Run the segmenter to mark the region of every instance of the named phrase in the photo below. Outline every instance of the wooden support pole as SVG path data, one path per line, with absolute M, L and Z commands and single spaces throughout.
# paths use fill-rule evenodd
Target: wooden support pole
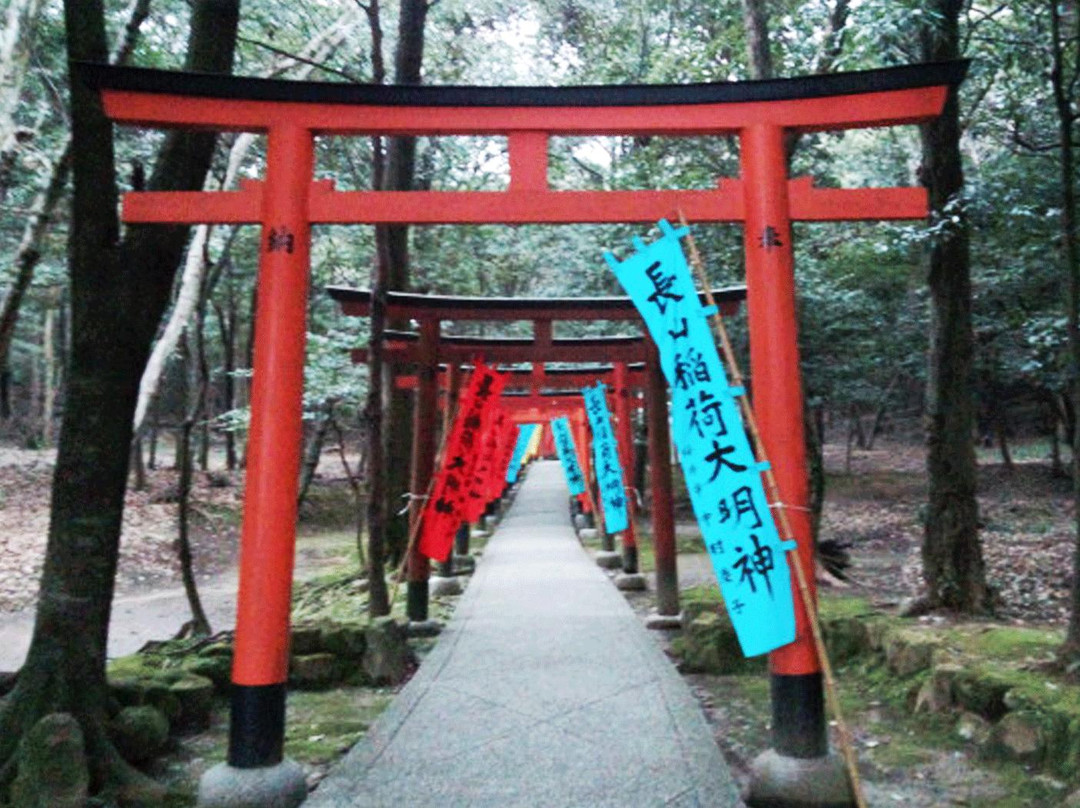
M 627 504 L 627 528 L 622 535 L 623 555 L 623 572 L 633 574 L 638 572 L 638 559 L 635 518 L 637 509 L 636 494 L 633 485 L 635 479 L 632 414 L 630 403 L 631 391 L 627 382 L 628 371 L 626 363 L 620 362 L 614 364 L 613 372 L 617 445 L 624 478 L 624 493 Z
M 417 369 L 418 382 L 414 409 L 410 491 L 416 498 L 411 499 L 409 505 L 410 535 L 419 523 L 426 501 L 418 498 L 420 492 L 428 490 L 434 471 L 436 443 L 436 421 L 438 414 L 438 366 L 437 355 L 440 326 L 439 320 L 430 319 L 421 322 L 420 341 L 421 361 Z M 425 622 L 428 618 L 428 582 L 430 575 L 430 560 L 414 549 L 408 554 L 407 617 L 411 622 Z
M 657 611 L 659 615 L 673 617 L 679 615 L 680 609 L 675 539 L 671 465 L 671 450 L 666 387 L 655 343 L 648 339 L 647 383 L 648 457 L 652 495 L 652 535 L 656 572 Z

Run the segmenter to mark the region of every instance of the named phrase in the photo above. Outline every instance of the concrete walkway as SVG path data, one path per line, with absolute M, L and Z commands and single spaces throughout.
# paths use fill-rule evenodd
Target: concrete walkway
M 566 488 L 557 462 L 535 462 L 514 504 L 493 537 L 453 619 L 418 672 L 367 736 L 330 774 L 305 803 L 306 808 L 342 808 L 346 806 L 445 806 L 548 808 L 665 806 L 725 808 L 742 804 L 698 706 L 687 687 L 619 593 L 579 546 L 568 518 Z

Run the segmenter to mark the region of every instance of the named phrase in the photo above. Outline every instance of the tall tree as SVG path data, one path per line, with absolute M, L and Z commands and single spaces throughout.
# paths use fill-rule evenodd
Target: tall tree
M 1062 198 L 1060 222 L 1062 242 L 1062 254 L 1068 288 L 1067 303 L 1068 371 L 1067 375 L 1070 394 L 1074 407 L 1080 402 L 1080 246 L 1076 229 L 1077 211 L 1074 139 L 1077 118 L 1075 90 L 1080 74 L 1080 35 L 1075 8 L 1067 18 L 1058 3 L 1051 0 L 1048 4 L 1050 13 L 1051 57 L 1050 77 L 1057 117 L 1060 146 L 1059 164 Z M 1074 502 L 1076 506 L 1076 530 L 1070 616 L 1062 656 L 1069 659 L 1080 657 L 1080 582 L 1076 579 L 1080 571 L 1080 428 L 1072 431 L 1072 474 Z
M 387 514 L 395 514 L 402 495 L 409 491 L 409 475 L 412 427 L 412 400 L 409 394 L 391 384 L 385 384 L 383 391 L 386 408 Z M 434 3 L 429 0 L 402 0 L 399 13 L 397 42 L 394 63 L 394 83 L 398 85 L 415 85 L 421 83 L 427 13 Z M 407 291 L 410 287 L 409 226 L 385 226 L 376 229 L 377 260 L 386 262 L 387 291 Z M 413 190 L 415 181 L 417 140 L 414 136 L 389 138 L 385 159 L 383 186 L 385 190 L 405 191 Z M 407 519 L 386 520 L 386 546 L 391 557 L 400 558 L 404 552 L 407 539 Z M 407 327 L 407 323 L 391 323 L 390 328 Z
M 931 306 L 926 402 L 928 504 L 922 548 L 923 574 L 927 589 L 925 606 L 976 614 L 988 610 L 989 598 L 978 528 L 974 435 L 972 298 L 968 215 L 964 208 L 958 89 L 951 88 L 942 115 L 921 127 L 923 181 L 928 190 L 934 231 L 929 251 L 928 281 Z M 959 17 L 965 4 L 962 0 L 932 0 L 921 34 L 922 57 L 928 62 L 958 59 L 960 55 Z
M 13 691 L 0 705 L 0 783 L 9 782 L 15 771 L 18 740 L 46 713 L 71 712 L 83 729 L 94 792 L 128 792 L 146 789 L 146 780 L 122 762 L 105 731 L 110 708 L 105 677 L 105 657 L 138 382 L 171 290 L 188 231 L 185 227 L 132 227 L 120 238 L 112 126 L 104 115 L 98 94 L 73 71 L 70 84 L 71 102 L 73 202 L 68 250 L 72 316 L 67 395 L 52 489 L 51 518 L 31 648 Z M 185 69 L 204 72 L 228 72 L 232 65 L 240 0 L 194 0 Z M 147 187 L 154 190 L 200 190 L 216 142 L 213 133 L 173 132 L 164 141 Z M 107 57 L 103 0 L 67 0 L 64 5 L 68 60 L 104 63 Z

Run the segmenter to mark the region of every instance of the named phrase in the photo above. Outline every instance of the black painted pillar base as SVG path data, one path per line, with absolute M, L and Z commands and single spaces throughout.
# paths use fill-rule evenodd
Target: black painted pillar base
M 272 766 L 282 762 L 285 720 L 286 684 L 282 683 L 257 686 L 232 684 L 231 696 L 229 745 L 227 760 L 229 766 L 240 769 L 258 768 Z
M 636 545 L 627 545 L 623 544 L 623 571 L 628 574 L 635 574 L 639 572 L 638 561 L 638 549 Z
M 615 552 L 614 535 L 605 530 L 601 542 L 601 549 L 605 552 Z
M 818 758 L 828 755 L 828 747 L 822 678 L 822 673 L 798 675 L 785 675 L 773 673 L 771 677 L 772 723 L 773 747 L 778 754 L 788 757 L 803 758 Z
M 746 802 L 752 808 L 852 808 L 856 805 L 843 761 L 840 757 L 829 753 L 821 674 L 785 675 L 773 673 L 771 679 L 774 748 L 759 755 L 751 764 L 751 776 Z
M 454 553 L 461 556 L 469 555 L 470 549 L 470 528 L 469 524 L 463 522 L 459 527 L 454 539 Z
M 427 580 L 420 581 L 407 581 L 406 615 L 410 622 L 425 622 L 428 618 L 429 592 L 429 584 Z

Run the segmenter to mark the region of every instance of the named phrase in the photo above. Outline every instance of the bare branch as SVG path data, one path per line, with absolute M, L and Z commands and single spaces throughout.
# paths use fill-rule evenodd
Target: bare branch
M 305 64 L 331 74 L 340 76 L 351 82 L 360 82 L 359 78 L 349 72 L 282 49 L 260 40 L 242 36 L 238 36 L 238 40 L 267 50 L 280 56 L 293 60 L 298 63 Z

